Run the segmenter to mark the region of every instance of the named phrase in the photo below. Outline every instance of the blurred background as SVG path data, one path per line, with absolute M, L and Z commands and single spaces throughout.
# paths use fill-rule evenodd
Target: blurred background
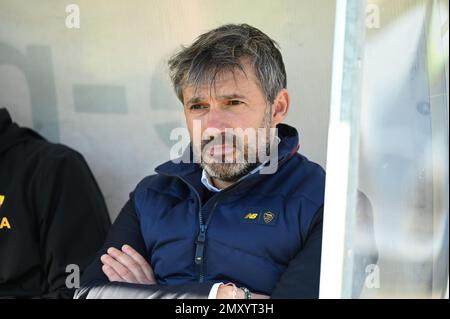
M 334 60 L 327 159 L 327 174 L 321 278 L 321 297 L 356 298 L 448 298 L 448 254 L 449 250 L 448 215 L 449 176 L 448 171 L 448 4 L 448 0 L 396 0 L 338 1 L 337 6 Z
M 389 1 L 369 0 L 367 4 L 380 8 L 380 28 L 367 28 L 363 44 L 363 65 L 361 77 L 361 106 L 360 113 L 357 188 L 365 193 L 371 201 L 374 214 L 374 226 L 377 246 L 379 253 L 380 285 L 383 289 L 365 289 L 366 297 L 384 297 L 439 298 L 445 295 L 448 277 L 448 55 L 448 1 Z M 361 222 L 355 229 L 353 241 L 353 251 L 361 250 L 364 236 L 367 232 Z

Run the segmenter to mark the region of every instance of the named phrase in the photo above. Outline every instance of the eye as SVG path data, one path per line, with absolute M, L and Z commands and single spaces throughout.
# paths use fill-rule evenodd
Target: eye
M 199 110 L 203 110 L 203 109 L 207 108 L 207 106 L 200 104 L 194 104 L 190 106 L 189 109 L 193 111 Z
M 239 105 L 243 103 L 242 101 L 238 100 L 230 100 L 228 103 L 228 105 Z

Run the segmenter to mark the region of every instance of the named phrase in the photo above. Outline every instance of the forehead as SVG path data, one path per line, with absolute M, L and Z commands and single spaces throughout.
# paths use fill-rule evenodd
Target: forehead
M 252 66 L 247 63 L 242 63 L 243 71 L 237 67 L 232 70 L 227 70 L 217 73 L 214 78 L 209 77 L 198 85 L 188 85 L 183 88 L 183 99 L 185 103 L 194 97 L 205 99 L 212 98 L 219 96 L 242 95 L 242 96 L 251 97 L 255 95 L 262 94 L 258 84 L 259 82 Z

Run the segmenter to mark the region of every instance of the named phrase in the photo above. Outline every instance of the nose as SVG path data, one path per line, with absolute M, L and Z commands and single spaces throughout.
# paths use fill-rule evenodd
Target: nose
M 227 127 L 226 122 L 226 118 L 224 112 L 219 108 L 211 107 L 205 119 L 204 126 L 205 129 L 216 129 L 220 131 L 220 132 L 224 132 Z

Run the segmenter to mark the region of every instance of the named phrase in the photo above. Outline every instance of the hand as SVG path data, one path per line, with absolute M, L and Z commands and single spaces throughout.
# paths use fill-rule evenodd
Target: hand
M 141 255 L 134 249 L 130 246 L 124 245 L 121 250 L 111 247 L 107 250 L 107 254 L 101 255 L 101 260 L 103 264 L 102 270 L 110 281 L 144 284 L 157 284 L 152 268 L 142 255 Z
M 220 285 L 217 292 L 217 296 L 216 299 L 245 299 L 245 295 L 242 289 L 239 288 L 235 286 L 227 285 Z M 254 299 L 270 299 L 270 296 L 261 294 L 253 293 L 252 294 L 251 298 Z

